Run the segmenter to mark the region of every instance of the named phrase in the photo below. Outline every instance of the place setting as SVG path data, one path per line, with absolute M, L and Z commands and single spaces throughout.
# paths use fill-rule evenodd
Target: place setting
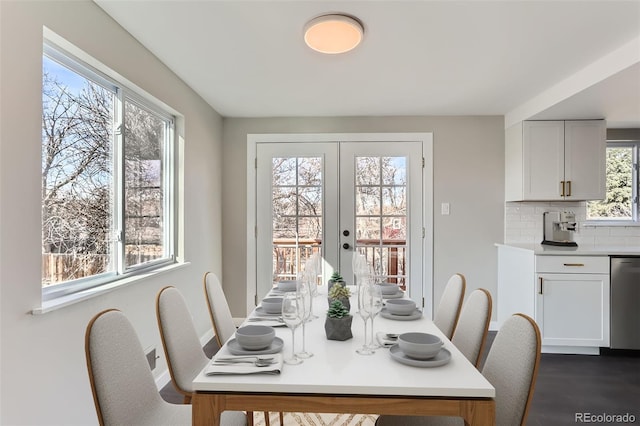
M 284 361 L 281 353 L 284 343 L 282 339 L 275 336 L 274 328 L 264 325 L 247 325 L 237 329 L 234 337 L 227 342 L 225 347 L 229 354 L 221 350 L 212 360 L 206 371 L 206 375 L 230 375 L 253 374 L 280 374 Z
M 387 299 L 395 299 L 404 297 L 405 293 L 402 289 L 400 289 L 398 285 L 393 283 L 383 282 L 385 283 L 380 283 L 376 284 L 380 289 L 382 294 L 382 298 L 386 300 Z
M 422 311 L 418 309 L 414 301 L 410 299 L 406 299 L 395 299 L 387 300 L 384 306 L 380 312 L 380 316 L 387 319 L 402 321 L 407 321 L 416 320 L 422 318 Z
M 395 339 L 397 343 L 390 347 L 389 352 L 392 359 L 402 364 L 417 367 L 426 368 L 442 366 L 448 363 L 451 358 L 451 354 L 447 349 L 443 348 L 443 341 L 436 335 L 420 332 L 410 332 L 397 335 Z
M 247 319 L 248 322 L 258 322 L 262 325 L 267 325 L 273 327 L 282 327 L 286 325 L 282 317 L 282 305 L 283 297 L 274 297 L 268 296 L 262 300 L 260 306 L 256 307 L 252 316 Z

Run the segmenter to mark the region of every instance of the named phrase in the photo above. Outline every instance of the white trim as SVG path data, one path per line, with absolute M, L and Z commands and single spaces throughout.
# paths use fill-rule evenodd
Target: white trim
M 40 307 L 34 308 L 30 313 L 34 315 L 41 315 L 102 295 L 115 290 L 153 277 L 160 274 L 189 266 L 191 262 L 176 263 L 144 273 L 139 274 L 126 278 L 118 280 L 102 285 L 90 288 L 85 290 L 42 302 Z
M 432 303 L 425 306 L 425 316 L 431 319 L 433 310 L 433 177 L 433 133 L 303 133 L 281 134 L 247 134 L 247 208 L 246 227 L 247 259 L 255 259 L 257 250 L 255 234 L 256 216 L 256 172 L 255 165 L 257 144 L 269 142 L 276 143 L 335 142 L 339 141 L 348 142 L 422 142 L 425 161 L 423 173 L 423 222 L 426 232 L 423 242 L 423 277 L 424 283 L 423 294 L 427 297 L 431 297 Z M 254 261 L 247 261 L 247 283 L 246 314 L 250 313 L 255 307 L 256 279 L 256 266 Z

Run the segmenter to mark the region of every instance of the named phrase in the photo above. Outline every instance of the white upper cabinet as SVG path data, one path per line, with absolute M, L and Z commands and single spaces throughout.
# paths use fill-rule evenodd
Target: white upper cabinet
M 606 188 L 606 126 L 604 120 L 578 120 L 576 121 L 524 121 L 506 130 L 505 143 L 505 201 L 591 200 L 604 199 Z

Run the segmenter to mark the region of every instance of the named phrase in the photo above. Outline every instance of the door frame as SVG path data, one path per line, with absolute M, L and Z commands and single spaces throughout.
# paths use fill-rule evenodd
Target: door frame
M 424 161 L 423 178 L 422 185 L 423 191 L 422 222 L 426 233 L 422 241 L 422 254 L 423 297 L 433 297 L 433 133 L 311 133 L 247 134 L 247 179 L 246 256 L 246 313 L 251 312 L 257 304 L 257 270 L 256 266 L 257 250 L 256 237 L 257 217 L 256 177 L 257 143 L 299 143 L 322 142 L 387 142 L 391 143 L 399 141 L 408 142 L 421 142 Z M 433 300 L 425 300 L 424 313 L 428 318 L 432 318 L 433 310 Z

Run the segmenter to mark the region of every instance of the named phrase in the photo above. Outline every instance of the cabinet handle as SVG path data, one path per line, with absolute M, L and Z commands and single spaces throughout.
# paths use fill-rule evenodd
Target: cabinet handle
M 572 192 L 571 189 L 571 181 L 566 181 L 567 188 L 567 192 L 566 196 L 570 196 L 572 195 L 571 192 Z
M 561 181 L 561 193 L 560 195 L 564 197 L 565 195 L 565 181 Z
M 569 267 L 581 267 L 585 266 L 584 263 L 565 263 L 562 265 Z
M 541 276 L 539 279 L 540 284 L 539 291 L 538 293 L 542 295 L 543 293 L 543 279 Z

